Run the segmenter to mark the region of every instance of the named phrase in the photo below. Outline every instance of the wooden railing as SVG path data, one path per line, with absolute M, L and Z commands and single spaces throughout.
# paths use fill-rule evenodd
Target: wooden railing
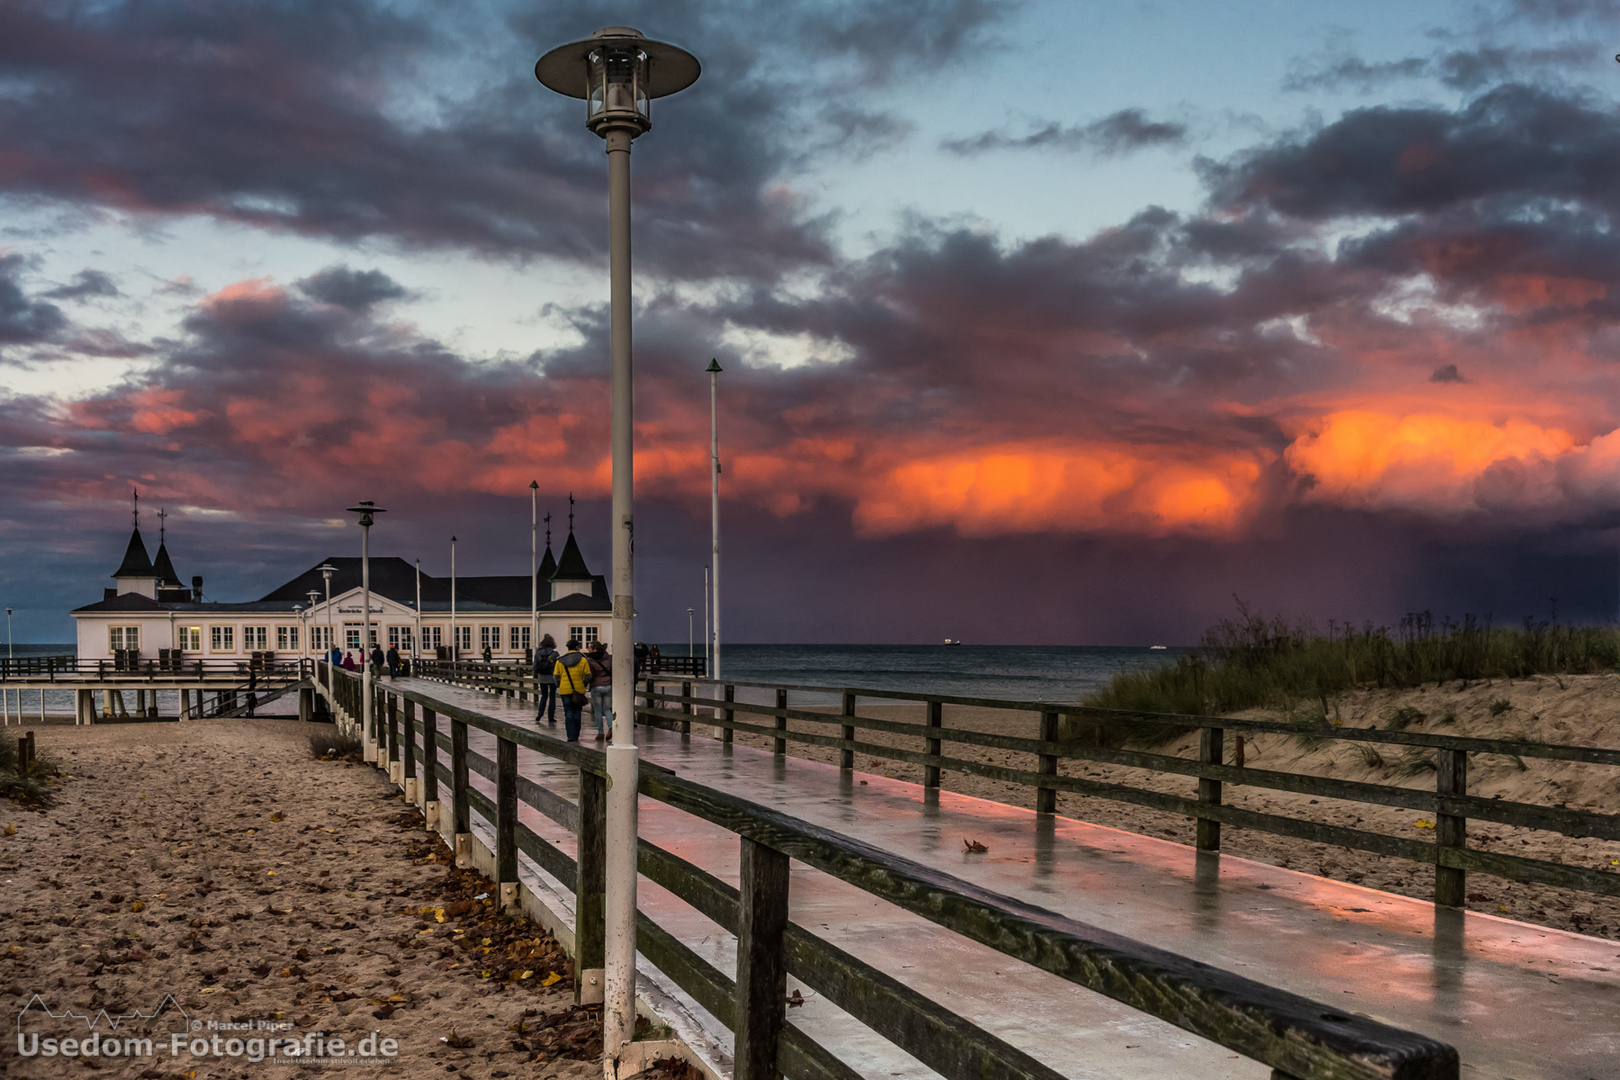
M 200 680 L 245 680 L 250 670 L 265 678 L 302 678 L 309 672 L 314 661 L 306 658 L 275 659 L 272 654 L 259 654 L 243 659 L 217 658 L 184 658 L 177 654 L 145 659 L 127 656 L 101 659 L 79 659 L 73 656 L 8 658 L 0 657 L 0 682 L 83 681 L 90 679 L 127 683 L 137 681 L 172 683 Z
M 872 1030 L 950 1080 L 1056 1080 L 1060 1075 L 1012 1045 L 788 919 L 789 859 L 800 861 L 945 928 L 1269 1065 L 1277 1077 L 1454 1079 L 1459 1073 L 1458 1056 L 1448 1044 L 1360 1017 L 1012 899 L 842 835 L 643 763 L 639 793 L 737 835 L 741 853 L 740 889 L 647 841 L 638 841 L 639 871 L 737 936 L 737 977 L 718 970 L 644 914 L 638 916 L 638 951 L 736 1034 L 735 1080 L 854 1080 L 858 1073 L 785 1020 L 785 976 L 791 973 Z M 473 813 L 482 816 L 495 834 L 491 863 L 501 896 L 519 889 L 518 852 L 576 894 L 575 971 L 603 967 L 606 771 L 604 754 L 391 683 L 377 682 L 368 740 L 424 806 L 438 806 L 440 828 L 454 838 L 458 853 L 471 847 Z M 577 768 L 577 806 L 516 772 L 518 746 Z M 363 714 L 361 680 L 325 666 L 318 684 L 350 726 Z M 576 834 L 577 861 L 517 820 L 520 801 Z M 487 732 L 498 741 L 493 761 L 468 749 L 469 730 Z M 470 785 L 472 772 L 494 781 L 493 800 Z
M 925 786 L 938 787 L 942 772 L 969 774 L 1034 787 L 1038 812 L 1053 812 L 1059 791 L 1135 804 L 1195 818 L 1197 848 L 1218 852 L 1222 824 L 1392 856 L 1436 866 L 1435 903 L 1462 906 L 1468 871 L 1620 897 L 1620 873 L 1467 847 L 1469 819 L 1577 836 L 1620 841 L 1620 815 L 1468 795 L 1468 755 L 1487 754 L 1620 766 L 1620 750 L 1505 739 L 1487 739 L 1409 731 L 1112 710 L 1047 703 L 739 681 L 704 686 L 719 695 L 694 695 L 692 683 L 683 683 L 679 694 L 659 690 L 649 681 L 643 696 L 653 707 L 638 709 L 638 720 L 689 730 L 696 707 L 716 714 L 699 722 L 721 727 L 727 740 L 738 730 L 772 739 L 775 753 L 784 753 L 788 742 L 839 749 L 841 766 L 851 769 L 855 753 L 923 765 Z M 1436 785 L 1432 791 L 1246 766 L 1242 739 L 1261 734 L 1434 750 Z M 1434 815 L 1434 843 L 1225 805 L 1223 783 L 1369 804 L 1400 807 Z M 1157 727 L 1168 734 L 1195 729 L 1199 735 L 1199 759 L 1094 744 L 1074 733 L 1089 724 L 1094 731 L 1123 724 Z M 1098 762 L 1193 778 L 1199 783 L 1196 798 L 1060 773 L 1061 761 Z M 1034 738 L 945 727 L 943 705 L 962 705 L 1033 713 Z M 926 709 L 924 725 L 856 715 L 857 698 L 921 703 Z M 945 743 L 1028 753 L 1035 768 L 1018 769 L 943 753 Z M 789 693 L 835 694 L 842 700 L 839 713 L 789 706 Z M 857 739 L 862 730 L 916 738 L 918 751 Z M 735 701 L 738 686 L 773 691 L 775 707 Z M 789 719 L 826 727 L 829 733 L 789 729 Z

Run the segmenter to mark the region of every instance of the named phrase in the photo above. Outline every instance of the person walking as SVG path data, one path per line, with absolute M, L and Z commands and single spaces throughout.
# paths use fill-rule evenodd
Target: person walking
M 549 633 L 541 638 L 535 653 L 532 665 L 536 683 L 537 707 L 536 722 L 544 718 L 550 724 L 555 724 L 557 678 L 555 674 L 555 666 L 558 656 L 554 639 Z
M 327 655 L 328 663 L 334 667 L 339 667 L 343 666 L 343 652 L 334 643 Z
M 578 639 L 568 639 L 567 652 L 558 657 L 554 667 L 557 690 L 562 699 L 566 737 L 567 742 L 578 742 L 582 721 L 582 711 L 587 699 L 587 691 L 590 685 L 591 671 L 588 661 L 579 651 L 580 643 Z
M 381 678 L 385 664 L 385 656 L 379 644 L 373 643 L 370 659 L 372 666 L 372 675 L 374 679 Z
M 400 666 L 400 653 L 396 645 L 391 645 L 388 650 L 386 656 L 386 661 L 390 677 L 395 677 L 399 674 Z
M 598 640 L 593 645 L 587 657 L 592 676 L 589 695 L 598 740 L 611 739 L 613 717 L 612 710 L 612 661 L 604 643 Z
M 341 666 L 345 671 L 353 672 L 358 670 L 352 652 L 345 651 L 341 662 Z

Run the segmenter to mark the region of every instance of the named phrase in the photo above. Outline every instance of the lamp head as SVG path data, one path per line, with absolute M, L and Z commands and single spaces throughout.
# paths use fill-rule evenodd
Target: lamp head
M 374 522 L 374 514 L 386 512 L 383 508 L 376 507 L 374 502 L 367 500 L 359 501 L 357 506 L 348 508 L 346 512 L 352 512 L 360 515 L 358 523 L 363 528 L 370 527 Z
M 563 95 L 587 100 L 587 127 L 604 139 L 609 129 L 629 129 L 633 137 L 651 129 L 649 100 L 681 91 L 697 80 L 702 67 L 693 55 L 674 45 L 650 40 L 633 28 L 616 26 L 599 29 L 589 38 L 549 50 L 536 64 L 535 75 L 542 84 Z
M 723 368 L 718 363 L 717 359 L 711 359 L 710 365 L 705 369 L 706 373 L 716 374 L 722 372 Z
M 323 564 L 317 568 L 322 575 L 324 580 L 329 584 L 332 575 L 336 572 L 337 568 L 329 564 Z

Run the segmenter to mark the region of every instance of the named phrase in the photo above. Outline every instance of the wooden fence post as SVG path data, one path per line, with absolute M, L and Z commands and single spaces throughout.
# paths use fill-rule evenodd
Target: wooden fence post
M 517 906 L 519 885 L 516 834 L 518 813 L 517 778 L 517 744 L 511 740 L 498 737 L 496 761 L 496 881 L 498 885 L 498 910 L 507 911 Z
M 576 1004 L 598 1004 L 604 1000 L 603 970 L 605 963 L 605 841 L 606 783 L 604 778 L 581 769 L 579 773 L 579 809 L 576 842 L 577 855 L 575 950 L 576 985 Z
M 419 788 L 417 766 L 415 711 L 416 703 L 407 697 L 404 701 L 403 732 L 403 768 L 405 795 L 407 802 L 414 806 L 419 802 Z
M 471 844 L 468 763 L 468 731 L 466 722 L 452 718 L 451 726 L 452 820 L 453 844 L 457 867 L 470 868 L 472 852 Z
M 729 745 L 734 743 L 734 729 L 730 726 L 734 721 L 734 710 L 728 708 L 722 711 L 726 725 L 723 731 L 722 740 L 723 744 Z M 733 703 L 735 699 L 735 686 L 727 683 L 724 688 L 724 700 L 728 703 Z
M 681 684 L 681 693 L 683 698 L 690 698 L 692 691 L 692 683 L 684 680 Z M 685 715 L 690 716 L 694 710 L 690 701 L 682 701 L 681 711 Z M 689 735 L 691 730 L 691 720 L 682 720 L 680 730 L 683 735 Z
M 646 708 L 650 710 L 663 703 L 655 703 L 654 695 L 656 691 L 656 685 L 653 678 L 649 677 L 645 680 L 645 698 Z M 649 717 L 646 721 L 647 726 L 652 726 L 655 722 Z
M 385 692 L 388 753 L 388 774 L 391 782 L 400 783 L 402 779 L 402 768 L 400 760 L 398 700 L 394 694 Z
M 932 700 L 927 702 L 926 727 L 937 729 L 942 728 L 942 702 Z M 941 780 L 941 768 L 936 765 L 925 765 L 924 770 L 924 787 L 939 788 Z M 925 753 L 932 756 L 938 756 L 941 751 L 941 739 L 928 737 L 925 741 Z
M 426 825 L 430 831 L 438 831 L 440 817 L 438 763 L 437 718 L 434 710 L 423 708 L 423 809 Z
M 851 717 L 855 715 L 855 695 L 846 691 L 842 696 L 842 716 Z M 854 749 L 846 747 L 840 750 L 840 766 L 844 769 L 854 769 Z M 850 725 L 841 725 L 842 738 L 847 741 L 853 741 L 855 736 L 855 728 Z
M 1224 729 L 1207 727 L 1200 729 L 1200 762 L 1207 764 L 1221 764 Z M 1207 851 L 1220 851 L 1220 822 L 1199 817 L 1196 822 L 1196 849 Z M 1220 806 L 1222 796 L 1222 781 L 1200 778 L 1198 784 L 1198 802 Z
M 782 939 L 788 919 L 789 857 L 750 839 L 741 837 L 740 890 L 737 936 L 734 1079 L 739 1080 L 778 1080 L 777 1045 L 785 1023 L 786 999 L 786 968 Z
M 787 709 L 787 693 L 785 689 L 777 688 L 776 693 L 776 708 L 781 709 Z M 778 755 L 785 754 L 787 743 L 785 739 L 778 738 L 773 740 L 773 752 Z M 775 728 L 779 731 L 787 731 L 787 720 L 785 716 L 776 716 L 775 721 Z
M 1448 796 L 1465 796 L 1467 792 L 1467 751 L 1441 748 L 1437 753 L 1437 794 L 1442 799 Z M 1466 900 L 1466 871 L 1460 868 L 1441 866 L 1437 861 L 1435 883 L 1435 904 L 1443 906 L 1462 907 Z M 1440 812 L 1436 816 L 1436 848 L 1465 848 L 1467 817 Z
M 1054 711 L 1044 711 L 1040 714 L 1039 729 L 1039 739 L 1044 742 L 1056 742 L 1058 731 L 1058 713 Z M 1057 792 L 1055 788 L 1047 787 L 1038 787 L 1036 791 L 1036 804 L 1035 808 L 1037 813 L 1055 813 Z M 1053 755 L 1041 754 L 1038 758 L 1038 774 L 1044 776 L 1056 776 L 1058 772 L 1059 758 Z

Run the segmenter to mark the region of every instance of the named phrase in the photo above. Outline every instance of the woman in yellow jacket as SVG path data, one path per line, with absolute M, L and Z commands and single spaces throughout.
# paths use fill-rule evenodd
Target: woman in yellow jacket
M 554 666 L 558 695 L 563 705 L 566 736 L 568 742 L 577 742 L 581 731 L 582 711 L 591 682 L 591 674 L 588 660 L 579 651 L 581 643 L 578 639 L 569 639 L 566 644 L 567 651 L 559 657 Z

